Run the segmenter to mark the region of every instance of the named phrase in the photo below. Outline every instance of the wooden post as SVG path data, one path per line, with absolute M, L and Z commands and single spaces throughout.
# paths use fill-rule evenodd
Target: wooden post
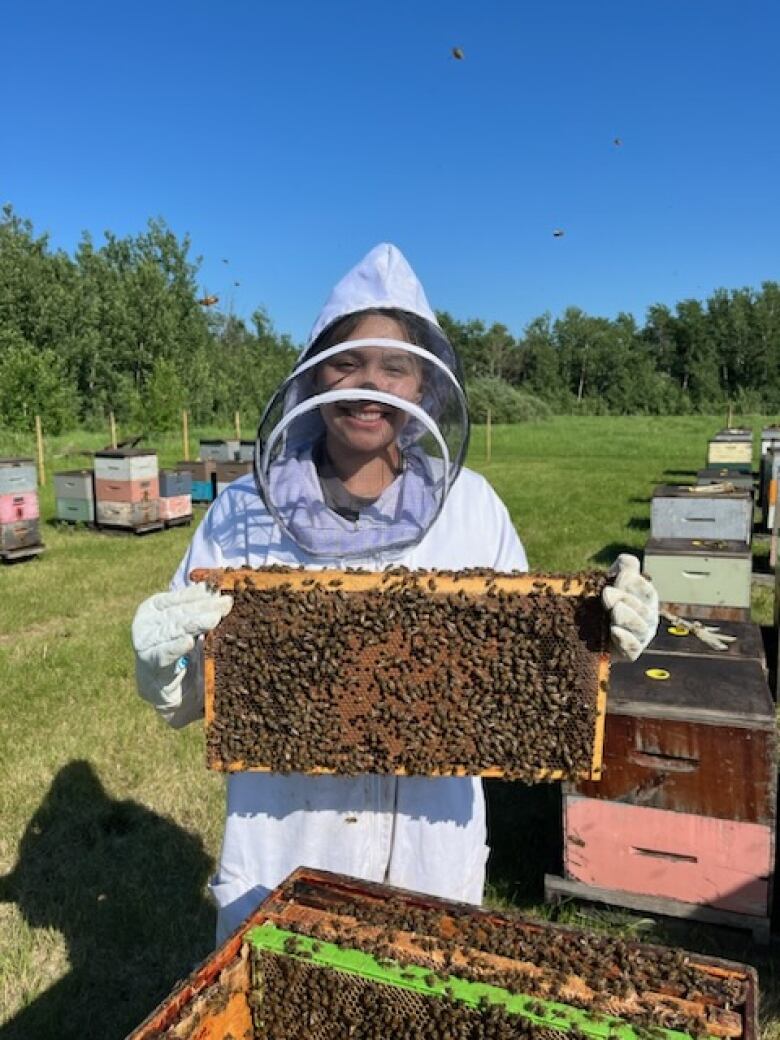
M 486 454 L 486 461 L 488 464 L 491 460 L 492 448 L 492 436 L 491 413 L 490 407 L 489 409 L 488 407 L 486 415 L 485 444 Z
M 44 445 L 40 415 L 36 414 L 35 419 L 35 425 L 37 449 L 37 457 L 38 481 L 41 486 L 45 485 L 45 473 L 44 450 Z
M 109 414 L 110 438 L 111 445 L 113 449 L 117 449 L 117 435 L 115 417 L 112 410 Z
M 188 420 L 188 413 L 186 409 L 182 411 L 182 428 L 183 450 L 183 455 L 184 461 L 189 461 L 189 443 Z
M 241 437 L 240 412 L 236 411 L 234 416 L 235 422 L 235 431 L 236 439 L 240 441 Z

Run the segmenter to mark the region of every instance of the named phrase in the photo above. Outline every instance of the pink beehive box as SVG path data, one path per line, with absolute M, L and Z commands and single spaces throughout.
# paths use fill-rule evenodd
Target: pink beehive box
M 15 523 L 22 520 L 34 520 L 39 518 L 39 504 L 37 492 L 33 491 L 17 494 L 0 495 L 0 524 Z
M 159 512 L 160 519 L 164 519 L 168 520 L 192 515 L 192 502 L 191 495 L 177 495 L 179 496 L 164 497 L 160 498 L 159 503 L 160 507 Z
M 135 503 L 156 500 L 159 496 L 159 479 L 155 477 L 146 479 L 124 480 L 112 480 L 97 478 L 95 482 L 96 500 L 106 502 L 124 502 Z

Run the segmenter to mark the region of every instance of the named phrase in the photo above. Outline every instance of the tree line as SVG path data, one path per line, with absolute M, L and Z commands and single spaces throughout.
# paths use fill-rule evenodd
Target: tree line
M 296 358 L 299 347 L 288 335 L 278 333 L 261 307 L 247 321 L 198 303 L 197 260 L 191 259 L 189 237 L 178 238 L 162 220 L 151 220 L 141 234 L 121 238 L 108 231 L 99 246 L 85 233 L 72 255 L 51 247 L 48 239 L 6 205 L 0 217 L 0 426 L 28 431 L 37 413 L 51 433 L 81 425 L 103 427 L 110 410 L 120 423 L 155 431 L 174 427 L 185 407 L 196 424 L 229 424 L 236 409 L 253 420 Z M 523 421 L 553 413 L 667 414 L 722 411 L 727 401 L 743 412 L 780 411 L 780 284 L 766 281 L 759 289 L 718 290 L 705 300 L 683 300 L 673 308 L 660 304 L 651 306 L 641 327 L 629 313 L 607 320 L 571 306 L 557 319 L 545 314 L 530 321 L 518 338 L 505 325 L 438 313 L 439 320 L 462 357 L 473 419 L 483 421 L 489 409 L 495 422 Z

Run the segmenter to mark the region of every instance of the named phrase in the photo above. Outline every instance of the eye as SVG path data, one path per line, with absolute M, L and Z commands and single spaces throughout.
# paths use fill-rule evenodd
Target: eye
M 408 376 L 411 372 L 411 368 L 403 362 L 389 362 L 384 364 L 384 370 L 390 374 L 400 376 Z

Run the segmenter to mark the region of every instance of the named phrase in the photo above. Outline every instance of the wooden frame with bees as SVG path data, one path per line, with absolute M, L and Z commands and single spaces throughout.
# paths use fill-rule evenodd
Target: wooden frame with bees
M 511 575 L 489 571 L 429 572 L 400 569 L 378 572 L 275 569 L 197 570 L 190 577 L 236 596 L 262 602 L 258 612 L 245 622 L 236 608 L 205 640 L 205 709 L 209 765 L 212 769 L 419 775 L 477 775 L 533 781 L 574 777 L 599 778 L 609 669 L 607 614 L 599 599 L 603 576 Z

